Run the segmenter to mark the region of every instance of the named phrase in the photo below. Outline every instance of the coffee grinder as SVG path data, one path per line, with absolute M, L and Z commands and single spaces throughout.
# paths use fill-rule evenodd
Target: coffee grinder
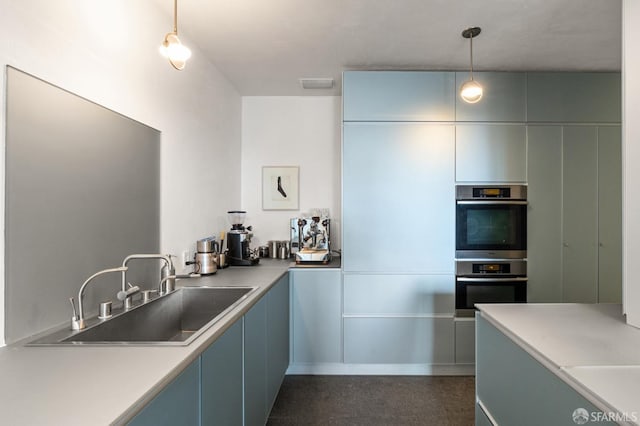
M 228 211 L 229 220 L 232 225 L 231 230 L 227 232 L 227 245 L 228 249 L 227 258 L 228 264 L 234 266 L 249 266 L 258 264 L 260 258 L 256 257 L 250 247 L 250 241 L 252 236 L 250 226 L 245 228 L 243 225 L 246 215 L 246 211 L 233 210 L 235 211 Z

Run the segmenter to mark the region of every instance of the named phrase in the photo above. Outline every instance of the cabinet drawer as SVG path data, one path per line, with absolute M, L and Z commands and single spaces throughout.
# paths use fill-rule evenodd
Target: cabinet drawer
M 406 363 L 449 364 L 454 362 L 453 318 L 370 318 L 348 317 L 344 319 L 344 358 L 346 363 Z
M 453 72 L 381 71 L 352 71 L 343 73 L 343 121 L 454 121 L 455 77 Z
M 455 281 L 453 275 L 373 275 L 345 274 L 344 279 L 344 314 L 431 314 L 435 313 L 444 314 L 453 314 L 455 307 Z

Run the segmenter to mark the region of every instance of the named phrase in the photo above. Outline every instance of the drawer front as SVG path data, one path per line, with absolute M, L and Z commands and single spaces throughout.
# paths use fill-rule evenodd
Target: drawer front
M 453 314 L 455 307 L 455 279 L 453 275 L 373 275 L 345 274 L 344 279 L 344 314 L 370 315 L 399 314 Z
M 453 318 L 370 318 L 348 317 L 344 319 L 344 352 L 345 363 L 434 364 L 450 364 L 454 362 Z

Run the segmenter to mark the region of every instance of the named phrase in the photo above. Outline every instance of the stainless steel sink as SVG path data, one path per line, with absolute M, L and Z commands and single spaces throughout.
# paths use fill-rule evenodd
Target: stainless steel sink
M 81 331 L 62 330 L 33 341 L 28 345 L 187 345 L 206 330 L 222 318 L 245 299 L 257 287 L 183 287 L 174 292 L 124 312 Z

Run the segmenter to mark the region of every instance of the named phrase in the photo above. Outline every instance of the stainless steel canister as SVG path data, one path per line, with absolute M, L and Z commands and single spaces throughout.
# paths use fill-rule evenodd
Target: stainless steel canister
M 218 257 L 217 253 L 201 253 L 199 252 L 195 254 L 195 262 L 198 266 L 196 273 L 200 274 L 205 275 L 213 274 L 217 272 L 218 263 Z
M 278 258 L 279 252 L 279 241 L 278 241 L 273 240 L 268 242 L 269 253 L 269 257 L 270 257 L 274 259 Z
M 278 257 L 281 259 L 285 259 L 289 258 L 290 252 L 289 245 L 289 241 L 279 241 L 278 244 L 279 248 L 278 253 Z

